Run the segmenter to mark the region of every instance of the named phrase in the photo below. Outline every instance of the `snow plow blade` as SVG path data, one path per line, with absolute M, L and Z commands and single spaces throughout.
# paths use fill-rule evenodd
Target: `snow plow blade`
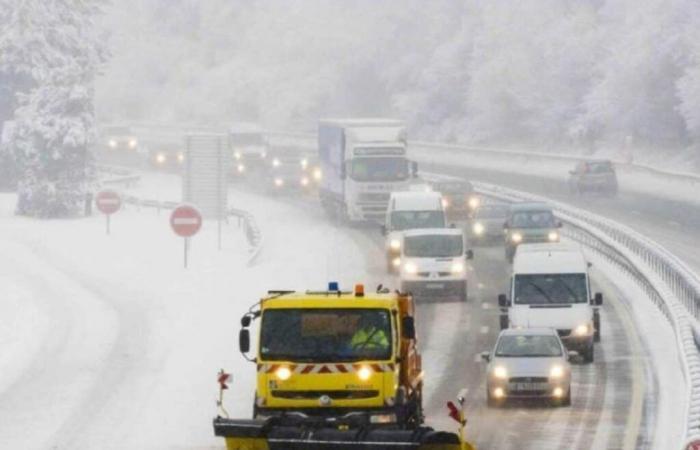
M 264 420 L 227 419 L 218 417 L 213 422 L 215 435 L 225 439 L 227 450 L 321 450 L 340 449 L 369 450 L 415 449 L 424 450 L 473 450 L 472 446 L 461 447 L 458 436 L 453 433 L 436 431 L 429 427 L 420 427 L 414 430 L 364 427 L 357 428 L 333 427 L 313 425 L 282 424 L 270 419 Z

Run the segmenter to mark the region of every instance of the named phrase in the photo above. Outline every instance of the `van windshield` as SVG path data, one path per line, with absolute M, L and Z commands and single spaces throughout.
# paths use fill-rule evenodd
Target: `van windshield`
M 513 228 L 554 228 L 556 221 L 551 211 L 547 210 L 540 210 L 536 211 L 517 211 L 513 213 L 510 219 L 510 226 Z
M 462 236 L 454 235 L 423 235 L 421 236 L 413 236 L 404 238 L 404 255 L 410 257 L 424 257 L 428 258 L 453 257 L 461 256 L 463 252 L 463 243 Z
M 445 220 L 443 212 L 438 210 L 433 210 L 431 211 L 393 211 L 391 214 L 391 229 L 400 231 L 403 230 L 423 228 L 445 228 Z
M 586 275 L 582 273 L 576 273 L 574 274 L 539 274 L 515 275 L 514 280 L 514 304 L 520 304 L 537 305 L 588 303 L 588 293 Z

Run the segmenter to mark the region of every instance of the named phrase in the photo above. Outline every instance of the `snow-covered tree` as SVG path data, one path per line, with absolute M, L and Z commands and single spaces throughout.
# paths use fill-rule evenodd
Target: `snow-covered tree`
M 102 2 L 97 0 L 48 0 L 40 2 L 29 0 L 18 0 L 6 5 L 14 12 L 13 33 L 3 38 L 4 48 L 16 48 L 10 63 L 31 74 L 35 86 L 29 93 L 20 95 L 20 105 L 15 114 L 16 122 L 11 146 L 20 169 L 17 213 L 39 217 L 56 217 L 74 215 L 83 204 L 93 169 L 92 158 L 89 147 L 94 131 L 93 82 L 105 57 L 103 42 L 96 36 L 93 20 Z

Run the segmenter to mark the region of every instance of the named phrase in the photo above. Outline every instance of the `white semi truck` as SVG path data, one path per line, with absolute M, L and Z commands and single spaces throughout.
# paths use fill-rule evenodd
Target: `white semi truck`
M 402 121 L 390 119 L 330 119 L 320 121 L 318 134 L 319 154 L 322 176 L 320 188 L 320 197 L 323 208 L 332 217 L 340 221 L 359 222 L 370 221 L 383 222 L 391 192 L 407 189 L 411 181 L 417 174 L 417 165 L 407 159 L 406 127 Z

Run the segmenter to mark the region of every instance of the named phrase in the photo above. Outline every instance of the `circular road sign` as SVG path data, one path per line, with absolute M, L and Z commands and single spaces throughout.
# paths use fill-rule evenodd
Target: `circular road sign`
M 116 212 L 120 209 L 122 201 L 120 196 L 117 192 L 110 190 L 104 190 L 99 192 L 96 196 L 95 202 L 97 207 L 103 214 L 110 215 Z
M 686 445 L 686 450 L 700 450 L 700 438 L 692 438 Z
M 170 223 L 173 230 L 177 235 L 186 238 L 195 235 L 200 229 L 202 225 L 202 217 L 199 211 L 195 207 L 188 205 L 179 205 L 172 213 L 170 219 Z

